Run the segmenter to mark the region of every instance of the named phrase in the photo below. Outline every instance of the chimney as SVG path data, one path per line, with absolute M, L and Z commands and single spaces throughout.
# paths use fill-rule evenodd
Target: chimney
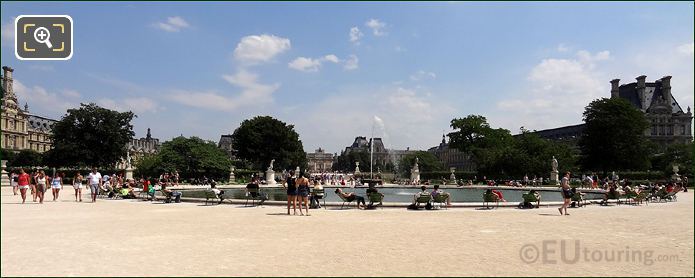
M 646 102 L 645 92 L 646 86 L 646 82 L 645 84 L 646 77 L 645 75 L 641 75 L 636 78 L 637 82 L 637 84 L 636 88 L 638 96 L 640 100 L 641 106 L 643 111 L 647 108 L 648 104 Z
M 12 72 L 14 71 L 11 67 L 5 66 L 2 67 L 3 71 L 3 76 L 7 79 L 11 80 L 12 78 Z
M 664 98 L 664 99 L 670 107 L 672 102 L 673 103 L 671 92 L 671 88 L 670 84 L 671 76 L 665 76 L 660 79 L 662 82 L 662 94 Z
M 618 98 L 619 96 L 619 83 L 620 79 L 614 79 L 610 81 L 611 85 L 611 98 Z

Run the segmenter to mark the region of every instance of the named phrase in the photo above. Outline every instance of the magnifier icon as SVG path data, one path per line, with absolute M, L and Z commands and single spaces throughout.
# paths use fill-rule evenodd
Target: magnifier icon
M 44 27 L 38 27 L 34 32 L 34 39 L 39 43 L 41 43 L 46 44 L 49 49 L 52 48 L 52 45 L 49 39 L 50 39 L 50 33 L 48 29 Z

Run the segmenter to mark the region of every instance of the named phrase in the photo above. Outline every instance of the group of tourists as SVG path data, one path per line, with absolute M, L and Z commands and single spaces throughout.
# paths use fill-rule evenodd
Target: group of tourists
M 28 189 L 31 193 L 33 201 L 43 204 L 45 192 L 50 188 L 52 193 L 53 201 L 56 201 L 59 197 L 60 192 L 63 188 L 63 174 L 60 172 L 55 173 L 52 177 L 47 175 L 44 170 L 40 169 L 34 171 L 28 174 L 23 168 L 16 172 L 13 171 L 10 175 L 10 182 L 13 189 L 13 195 L 21 195 L 22 203 L 26 202 L 27 193 Z

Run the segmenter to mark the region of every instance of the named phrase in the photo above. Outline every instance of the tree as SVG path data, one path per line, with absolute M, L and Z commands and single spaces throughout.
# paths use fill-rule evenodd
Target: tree
M 369 171 L 369 165 L 370 161 L 369 152 L 365 151 L 351 151 L 346 153 L 343 153 L 337 157 L 335 162 L 332 168 L 336 171 L 349 172 L 353 172 L 356 166 L 356 162 L 360 162 L 360 171 Z M 379 167 L 375 165 L 374 167 Z
M 47 152 L 47 163 L 51 166 L 86 166 L 111 167 L 122 158 L 126 156 L 126 144 L 134 137 L 133 127 L 131 122 L 135 114 L 131 112 L 118 112 L 100 107 L 93 103 L 88 104 L 81 104 L 80 108 L 68 110 L 61 120 L 55 123 L 52 136 L 53 148 Z
M 269 116 L 258 116 L 251 119 L 244 120 L 238 129 L 236 129 L 232 135 L 232 139 L 234 143 L 234 153 L 237 158 L 250 162 L 254 169 L 265 169 L 273 158 L 275 160 L 274 165 L 277 169 L 293 169 L 298 166 L 302 169 L 306 169 L 307 163 L 306 155 L 303 149 L 302 143 L 297 132 L 294 130 L 294 126 L 285 123 Z
M 690 144 L 679 144 L 669 145 L 662 154 L 657 155 L 652 158 L 652 169 L 662 171 L 666 174 L 672 174 L 672 167 L 675 165 L 679 165 L 680 170 L 680 174 L 686 174 L 691 177 L 695 171 L 695 168 L 692 167 L 693 163 L 693 150 L 695 147 L 695 142 L 691 142 Z
M 149 177 L 157 177 L 166 170 L 164 169 L 162 164 L 161 157 L 156 154 L 152 155 L 147 155 L 137 160 L 134 165 L 135 167 L 134 175 L 138 176 L 142 176 L 146 178 Z
M 26 149 L 18 152 L 10 162 L 9 160 L 9 164 L 13 166 L 43 166 L 43 155 L 35 150 Z
M 581 164 L 584 169 L 591 170 L 599 170 L 605 173 L 615 170 L 647 170 L 650 166 L 649 158 L 650 154 L 650 143 L 643 134 L 650 125 L 644 114 L 624 99 L 619 98 L 611 99 L 603 98 L 592 101 L 585 109 L 583 116 L 586 126 L 578 144 L 581 150 Z
M 418 151 L 416 152 L 407 154 L 403 157 L 399 163 L 400 167 L 399 173 L 403 176 L 410 177 L 410 172 L 415 163 L 416 156 L 419 161 L 418 164 L 420 172 L 433 172 L 446 170 L 439 160 L 435 155 L 426 151 Z
M 170 141 L 164 142 L 161 147 L 159 152 L 155 157 L 146 159 L 137 165 L 138 169 L 143 166 L 142 172 L 147 171 L 148 175 L 157 176 L 162 172 L 171 172 L 178 171 L 180 175 L 183 179 L 206 177 L 220 180 L 228 178 L 231 162 L 228 155 L 223 150 L 219 149 L 215 143 L 210 141 L 205 141 L 197 137 L 176 137 Z

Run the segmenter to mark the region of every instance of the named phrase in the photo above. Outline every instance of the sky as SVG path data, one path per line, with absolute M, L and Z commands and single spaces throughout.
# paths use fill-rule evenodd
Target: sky
M 144 137 L 149 127 L 153 136 L 165 141 L 180 135 L 196 136 L 217 142 L 222 134 L 232 134 L 242 121 L 258 115 L 270 115 L 295 127 L 307 153 L 319 147 L 338 154 L 358 136 L 382 137 L 388 149 L 426 149 L 440 143 L 442 134 L 450 132 L 450 120 L 473 114 L 486 116 L 492 127 L 502 127 L 518 134 L 520 127 L 537 130 L 581 123 L 584 107 L 595 98 L 610 97 L 610 79 L 619 78 L 624 85 L 644 73 L 649 83 L 667 75 L 672 75 L 672 93 L 683 109 L 693 105 L 694 75 L 694 2 L 557 2 L 389 2 L 281 3 L 171 2 L 2 2 L 0 18 L 2 25 L 1 64 L 14 68 L 15 90 L 21 103 L 28 102 L 31 113 L 59 119 L 67 110 L 89 102 L 120 111 L 133 111 L 138 117 L 133 121 L 136 137 Z M 74 53 L 69 61 L 19 61 L 14 55 L 14 17 L 29 14 L 68 14 L 74 21 Z

